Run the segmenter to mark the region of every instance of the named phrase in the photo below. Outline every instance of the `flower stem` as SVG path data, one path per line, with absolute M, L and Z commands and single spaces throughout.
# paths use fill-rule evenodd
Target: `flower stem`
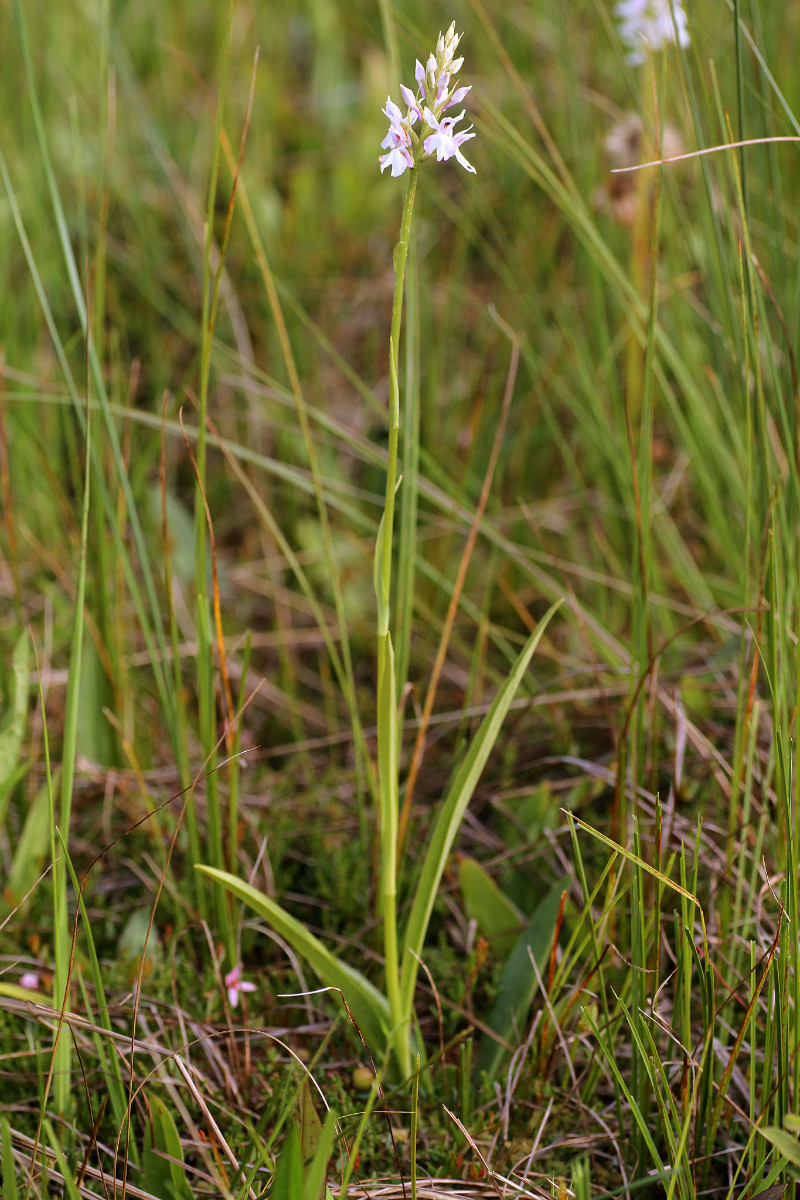
M 377 601 L 377 637 L 378 683 L 377 710 L 378 774 L 380 806 L 380 864 L 386 988 L 392 1023 L 392 1046 L 403 1077 L 410 1075 L 410 1014 L 402 1010 L 398 953 L 397 906 L 397 845 L 399 794 L 398 777 L 398 726 L 395 661 L 390 629 L 391 617 L 390 608 L 393 536 L 400 416 L 398 368 L 404 281 L 418 171 L 413 168 L 409 174 L 399 239 L 394 252 L 395 281 L 390 340 L 390 375 L 389 438 L 385 503 L 375 554 L 375 582 Z
M 380 584 L 378 592 L 378 638 L 389 632 L 393 529 L 394 521 L 400 415 L 399 392 L 399 343 L 401 330 L 404 280 L 417 180 L 417 168 L 410 170 L 403 211 L 400 238 L 394 250 L 395 281 L 390 338 L 390 371 L 389 438 L 385 502 L 382 532 L 375 552 L 379 557 L 378 568 Z

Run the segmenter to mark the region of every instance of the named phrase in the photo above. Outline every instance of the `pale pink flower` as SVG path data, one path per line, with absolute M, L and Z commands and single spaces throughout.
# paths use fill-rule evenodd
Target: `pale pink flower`
M 435 131 L 424 140 L 424 148 L 429 155 L 436 153 L 437 161 L 445 161 L 455 156 L 458 162 L 467 170 L 472 173 L 476 173 L 475 169 L 461 153 L 459 147 L 465 141 L 475 137 L 471 126 L 459 133 L 454 133 L 454 127 L 465 115 L 464 111 L 457 117 L 449 117 L 439 121 L 427 107 L 424 113 L 427 125 Z
M 414 167 L 414 161 L 410 150 L 411 138 L 400 108 L 387 96 L 387 103 L 383 110 L 390 122 L 389 131 L 380 145 L 388 152 L 379 158 L 381 173 L 390 165 L 393 178 L 399 176 L 409 167 Z
M 247 993 L 256 991 L 256 985 L 251 982 L 243 980 L 241 976 L 241 964 L 237 964 L 224 976 L 224 983 L 227 990 L 228 999 L 231 1007 L 234 1008 L 238 1007 L 240 993 Z
M 19 986 L 28 990 L 39 990 L 40 982 L 38 973 L 34 971 L 28 971 L 23 974 L 19 981 Z

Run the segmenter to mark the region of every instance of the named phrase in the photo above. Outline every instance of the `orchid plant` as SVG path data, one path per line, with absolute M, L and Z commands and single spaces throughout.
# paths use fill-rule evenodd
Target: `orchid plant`
M 441 35 L 425 66 L 416 61 L 417 92 L 403 86 L 400 91 L 407 108 L 405 115 L 389 96 L 383 111 L 390 123 L 379 160 L 382 174 L 388 167 L 393 178 L 408 173 L 399 240 L 394 251 L 395 281 L 389 345 L 389 432 L 384 510 L 375 547 L 374 575 L 377 609 L 377 771 L 380 838 L 379 880 L 384 958 L 384 990 L 377 988 L 359 971 L 339 958 L 276 901 L 233 875 L 212 867 L 199 867 L 266 920 L 314 970 L 327 987 L 340 991 L 366 1042 L 379 1058 L 385 1054 L 394 1079 L 409 1079 L 416 1045 L 414 1003 L 417 977 L 434 902 L 457 832 L 502 724 L 557 603 L 545 615 L 517 658 L 482 722 L 442 801 L 424 855 L 413 901 L 401 940 L 396 901 L 399 848 L 399 749 L 402 731 L 399 711 L 391 609 L 394 516 L 398 479 L 398 451 L 400 428 L 399 344 L 401 332 L 404 282 L 419 168 L 431 159 L 441 162 L 454 158 L 470 174 L 476 171 L 460 151 L 463 144 L 476 136 L 471 127 L 455 131 L 466 114 L 444 115 L 463 100 L 471 88 L 455 84 L 463 59 L 456 54 L 460 39 L 453 24 Z M 234 981 L 237 995 L 246 988 L 238 976 Z

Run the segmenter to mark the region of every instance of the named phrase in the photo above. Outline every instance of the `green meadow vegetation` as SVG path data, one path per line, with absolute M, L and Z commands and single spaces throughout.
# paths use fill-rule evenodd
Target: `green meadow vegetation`
M 610 0 L 459 0 L 451 10 L 413 0 L 8 0 L 0 13 L 0 660 L 0 1198 L 279 1199 L 514 1197 L 777 1200 L 800 1179 L 800 821 L 796 722 L 800 683 L 800 79 L 800 4 L 703 0 L 655 3 L 667 16 L 666 46 L 630 42 Z M 445 110 L 448 62 L 467 92 Z

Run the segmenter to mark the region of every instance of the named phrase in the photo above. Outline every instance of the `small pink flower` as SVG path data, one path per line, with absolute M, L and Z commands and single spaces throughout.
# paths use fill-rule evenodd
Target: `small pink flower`
M 401 83 L 400 88 L 402 96 L 409 109 L 409 119 L 412 125 L 418 120 L 422 121 L 422 111 L 413 91 Z
M 237 964 L 224 976 L 224 983 L 227 990 L 228 999 L 231 1007 L 235 1009 L 238 1005 L 240 993 L 246 993 L 256 991 L 256 985 L 251 982 L 242 980 L 241 975 L 241 964 Z
M 23 974 L 19 981 L 19 986 L 28 990 L 38 990 L 40 983 L 38 972 L 28 971 Z
M 462 132 L 454 133 L 454 127 L 465 115 L 464 111 L 457 117 L 448 117 L 439 121 L 427 106 L 424 111 L 426 123 L 434 132 L 424 139 L 424 149 L 428 155 L 436 154 L 438 162 L 449 160 L 453 156 L 469 172 L 476 173 L 474 168 L 462 154 L 459 148 L 465 141 L 475 137 L 475 133 L 471 132 L 472 126 Z
M 381 145 L 388 152 L 379 158 L 381 173 L 390 165 L 393 178 L 399 176 L 408 168 L 413 168 L 414 162 L 410 149 L 411 139 L 401 111 L 391 98 L 387 96 L 387 103 L 383 111 L 390 122 L 390 127 Z

